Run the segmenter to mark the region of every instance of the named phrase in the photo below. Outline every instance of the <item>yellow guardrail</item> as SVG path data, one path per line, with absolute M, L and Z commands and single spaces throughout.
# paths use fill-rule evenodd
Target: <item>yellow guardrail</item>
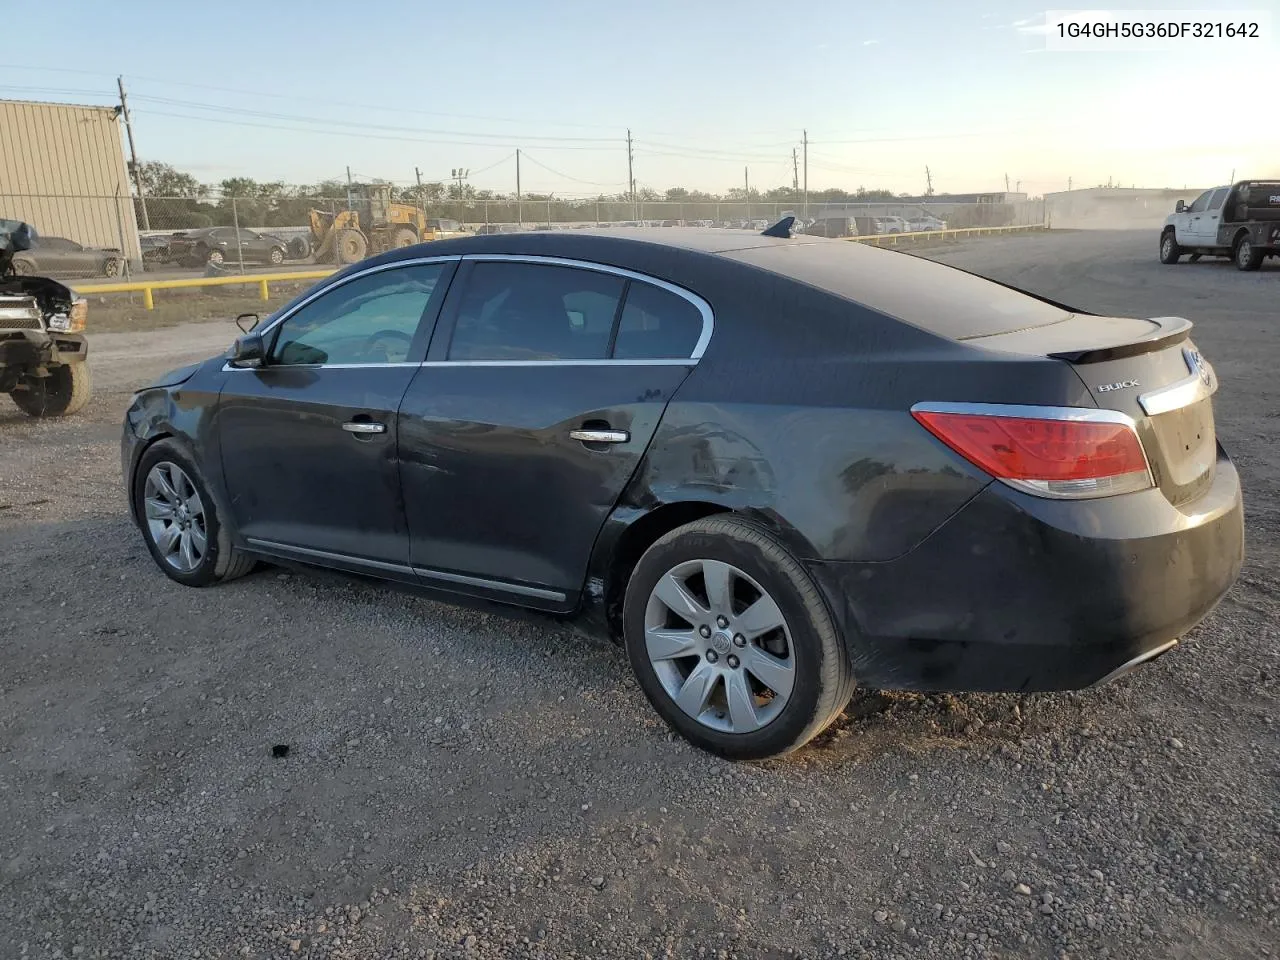
M 274 283 L 321 279 L 335 273 L 335 268 L 326 269 L 216 277 L 199 277 L 163 280 L 145 280 L 74 285 L 75 292 L 82 294 L 107 294 L 133 292 L 143 292 L 143 304 L 148 311 L 154 309 L 154 291 L 236 285 L 258 285 L 260 300 L 269 300 L 269 284 Z M 869 235 L 841 238 L 854 242 L 868 243 L 876 246 L 895 245 L 920 239 L 961 239 L 974 236 L 1046 230 L 1047 224 L 1013 226 L 960 228 L 933 231 Z
M 841 238 L 851 241 L 867 243 L 878 246 L 895 245 L 903 241 L 912 241 L 923 238 L 962 239 L 967 237 L 1022 232 L 1042 231 L 1049 228 L 1046 224 L 1029 225 L 961 228 L 929 231 L 865 235 Z
M 142 291 L 144 305 L 147 310 L 154 309 L 154 291 L 159 290 L 238 285 L 258 285 L 260 299 L 266 302 L 269 298 L 269 284 L 273 283 L 321 279 L 337 271 L 331 268 L 326 269 L 219 277 L 200 277 L 164 280 L 145 280 L 110 283 L 93 283 L 73 286 L 74 291 L 79 294 L 104 294 L 134 292 Z

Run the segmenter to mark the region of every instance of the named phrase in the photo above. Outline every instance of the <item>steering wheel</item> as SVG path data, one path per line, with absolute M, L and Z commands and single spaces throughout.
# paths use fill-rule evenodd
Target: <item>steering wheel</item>
M 386 344 L 381 344 L 381 351 L 387 362 L 397 362 L 407 356 L 409 350 L 412 343 L 412 335 L 399 330 L 391 329 L 383 329 L 369 336 L 361 347 L 359 352 L 366 356 L 375 352 L 379 347 L 379 341 L 394 340 L 403 342 L 403 351 L 397 351 L 397 357 L 393 357 L 391 351 Z

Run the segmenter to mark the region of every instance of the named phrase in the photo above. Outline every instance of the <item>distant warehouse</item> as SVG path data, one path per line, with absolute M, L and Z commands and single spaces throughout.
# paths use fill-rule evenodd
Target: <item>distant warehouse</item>
M 140 262 L 141 255 L 117 108 L 5 100 L 0 100 L 0 218 L 23 220 L 33 225 L 41 235 L 64 237 L 88 246 L 121 248 L 131 261 Z

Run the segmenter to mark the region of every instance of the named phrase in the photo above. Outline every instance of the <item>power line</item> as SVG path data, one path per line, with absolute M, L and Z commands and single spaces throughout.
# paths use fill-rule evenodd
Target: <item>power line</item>
M 582 179 L 565 174 L 541 162 L 532 156 L 526 151 L 522 149 L 521 154 L 522 159 L 526 160 L 543 169 L 557 176 L 570 181 L 587 185 L 596 186 L 619 186 L 623 184 L 615 182 L 601 182 Z

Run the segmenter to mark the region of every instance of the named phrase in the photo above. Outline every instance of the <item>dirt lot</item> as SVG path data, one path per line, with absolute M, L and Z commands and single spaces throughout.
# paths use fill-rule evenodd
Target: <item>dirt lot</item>
M 0 957 L 723 957 L 1254 958 L 1280 953 L 1280 445 L 1276 330 L 1280 267 L 1247 276 L 1220 262 L 1160 267 L 1151 234 L 1057 234 L 978 241 L 927 253 L 1093 310 L 1191 316 L 1199 345 L 1220 371 L 1219 430 L 1245 477 L 1251 555 L 1240 584 L 1218 611 L 1166 658 L 1100 691 L 1044 697 L 859 694 L 831 733 L 786 762 L 732 766 L 673 741 L 631 681 L 621 651 L 554 629 L 483 615 L 328 576 L 265 571 L 220 589 L 184 590 L 158 573 L 126 518 L 118 477 L 118 422 L 131 388 L 166 369 L 221 349 L 235 332 L 230 322 L 96 336 L 91 353 L 98 394 L 85 414 L 64 422 L 29 423 L 9 405 L 0 416 Z

